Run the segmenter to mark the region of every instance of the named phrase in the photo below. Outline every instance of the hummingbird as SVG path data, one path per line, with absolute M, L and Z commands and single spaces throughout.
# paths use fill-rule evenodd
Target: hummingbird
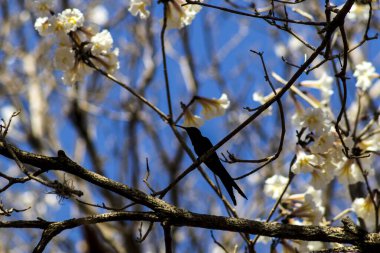
M 219 177 L 222 183 L 227 191 L 233 202 L 236 206 L 236 199 L 234 195 L 233 188 L 234 188 L 238 191 L 240 195 L 247 199 L 247 198 L 243 192 L 235 182 L 234 180 L 227 171 L 221 162 L 217 154 L 214 151 L 207 159 L 204 163 L 215 175 Z M 210 140 L 206 137 L 204 137 L 199 129 L 194 127 L 188 127 L 178 126 L 184 129 L 187 133 L 190 138 L 192 144 L 194 148 L 195 153 L 200 157 L 213 147 L 213 145 Z

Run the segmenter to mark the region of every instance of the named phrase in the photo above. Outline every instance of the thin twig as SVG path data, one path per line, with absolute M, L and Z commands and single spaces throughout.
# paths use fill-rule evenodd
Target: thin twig
M 163 17 L 164 15 L 163 21 L 160 39 L 161 39 L 161 49 L 163 60 L 163 69 L 165 81 L 165 85 L 167 101 L 169 112 L 168 119 L 171 123 L 173 114 L 172 111 L 172 107 L 170 90 L 169 79 L 168 75 L 166 58 L 165 45 L 165 32 L 167 25 L 167 17 L 169 9 L 168 6 L 168 2 L 164 1 L 166 2 L 163 2 L 164 6 L 163 11 L 164 12 Z
M 227 8 L 209 4 L 203 3 L 198 1 L 194 1 L 186 0 L 186 3 L 182 5 L 184 6 L 189 4 L 198 5 L 211 8 L 220 10 L 222 11 L 231 13 L 243 16 L 245 16 L 267 20 L 285 22 L 303 25 L 318 26 L 325 26 L 327 22 L 316 22 L 297 20 L 280 18 L 268 15 L 261 15 L 248 13 L 235 10 Z

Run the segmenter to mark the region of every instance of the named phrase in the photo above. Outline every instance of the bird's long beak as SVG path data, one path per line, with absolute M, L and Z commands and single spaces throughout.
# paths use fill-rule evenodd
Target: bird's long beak
M 186 127 L 184 127 L 180 125 L 175 125 L 175 126 L 183 129 L 186 130 Z

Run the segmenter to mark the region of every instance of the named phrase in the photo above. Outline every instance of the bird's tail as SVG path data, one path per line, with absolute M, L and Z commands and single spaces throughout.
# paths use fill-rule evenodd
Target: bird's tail
M 247 199 L 246 195 L 244 193 L 235 182 L 231 176 L 229 174 L 227 178 L 227 176 L 221 177 L 220 178 L 223 184 L 232 200 L 234 205 L 238 204 L 237 203 L 236 200 L 233 190 L 234 187 L 237 190 L 240 195 L 246 199 Z

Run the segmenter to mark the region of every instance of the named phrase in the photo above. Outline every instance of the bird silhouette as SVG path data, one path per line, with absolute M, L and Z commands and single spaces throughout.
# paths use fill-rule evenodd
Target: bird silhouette
M 213 152 L 204 163 L 215 175 L 219 177 L 222 183 L 227 191 L 233 202 L 236 206 L 236 199 L 234 195 L 233 188 L 234 188 L 238 191 L 240 195 L 247 199 L 247 198 L 243 192 L 235 182 L 233 178 L 229 174 L 221 162 L 217 154 Z M 214 146 L 208 138 L 203 136 L 199 129 L 192 127 L 186 127 L 178 126 L 180 127 L 186 130 L 186 131 L 189 136 L 193 146 L 196 154 L 200 157 Z

